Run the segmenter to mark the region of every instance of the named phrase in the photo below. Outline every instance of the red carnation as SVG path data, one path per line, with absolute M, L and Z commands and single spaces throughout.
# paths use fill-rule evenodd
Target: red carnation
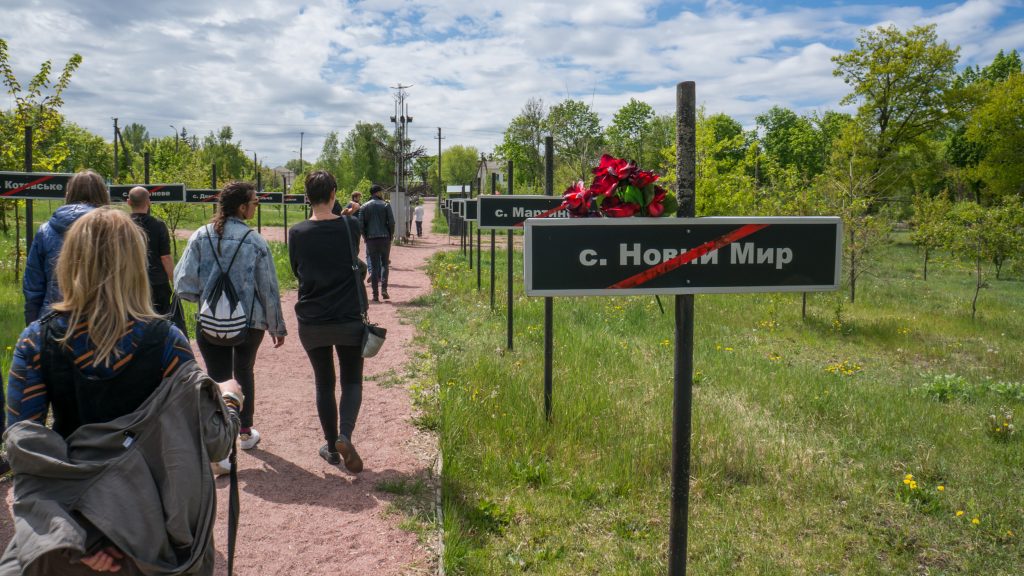
M 569 186 L 563 194 L 563 202 L 562 207 L 568 209 L 573 215 L 586 216 L 589 210 L 590 201 L 593 195 L 591 191 L 587 189 L 582 181 L 578 181 Z
M 640 189 L 642 189 L 658 180 L 660 176 L 652 171 L 636 170 L 631 176 L 629 182 L 634 186 Z

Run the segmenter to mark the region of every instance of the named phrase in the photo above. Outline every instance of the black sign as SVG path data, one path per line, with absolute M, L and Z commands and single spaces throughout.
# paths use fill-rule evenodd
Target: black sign
M 305 196 L 304 194 L 284 194 L 283 199 L 283 203 L 287 205 L 301 205 L 306 203 Z
M 51 173 L 0 172 L 0 198 L 59 200 L 64 200 L 66 185 L 73 174 Z
M 185 201 L 189 203 L 216 203 L 220 190 L 216 189 L 187 189 Z
M 562 203 L 562 198 L 555 196 L 531 195 L 482 195 L 478 197 L 479 203 L 479 225 L 482 230 L 500 230 L 521 227 L 527 218 L 568 218 L 568 212 L 556 210 Z
M 274 204 L 281 204 L 283 200 L 283 193 L 273 193 L 261 192 L 257 193 L 257 197 L 261 203 Z
M 131 189 L 137 187 L 142 187 L 146 189 L 150 192 L 150 201 L 155 203 L 185 202 L 185 184 L 132 184 L 130 185 L 110 185 L 109 190 L 112 202 L 126 202 Z
M 478 218 L 478 207 L 479 205 L 477 199 L 471 199 L 464 202 L 465 209 L 465 220 L 471 222 L 477 222 Z
M 452 212 L 461 218 L 465 219 L 465 210 L 466 200 L 462 199 L 452 199 Z
M 836 290 L 839 286 L 842 243 L 842 221 L 836 217 L 710 217 L 706 218 L 530 219 L 525 224 L 525 271 L 526 293 L 531 296 L 661 294 L 808 291 Z

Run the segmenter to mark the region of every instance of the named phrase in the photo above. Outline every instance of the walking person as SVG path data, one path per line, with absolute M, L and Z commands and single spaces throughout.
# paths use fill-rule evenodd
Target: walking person
M 414 218 L 418 237 L 422 237 L 423 233 L 423 225 L 424 213 L 425 209 L 421 199 L 414 210 Z
M 171 286 L 174 264 L 172 256 L 168 230 L 164 222 L 149 214 L 151 204 L 149 191 L 145 187 L 137 186 L 129 190 L 128 203 L 131 209 L 131 218 L 145 233 L 147 240 L 147 273 L 151 290 L 153 306 L 157 313 L 165 316 L 170 314 Z
M 32 243 L 26 262 L 26 267 L 23 282 L 25 324 L 27 325 L 49 312 L 51 304 L 61 300 L 61 296 L 54 270 L 67 231 L 73 223 L 96 207 L 110 205 L 109 192 L 103 178 L 93 170 L 83 170 L 70 178 L 65 193 L 65 205 L 58 208 L 47 222 L 41 225 Z
M 383 190 L 381 186 L 375 184 L 370 187 L 371 200 L 361 206 L 358 212 L 359 219 L 362 227 L 362 233 L 367 245 L 367 255 L 370 280 L 374 302 L 380 302 L 380 296 L 386 300 L 390 299 L 388 292 L 389 261 L 391 245 L 394 234 L 395 220 L 391 205 L 382 199 Z
M 211 541 L 217 495 L 208 462 L 228 456 L 238 429 L 241 391 L 235 382 L 214 383 L 198 368 L 186 336 L 152 309 L 145 266 L 147 240 L 129 216 L 120 210 L 97 209 L 82 217 L 69 230 L 55 270 L 63 300 L 52 303 L 52 311 L 29 325 L 19 337 L 8 382 L 8 445 L 14 476 L 14 536 L 0 560 L 0 575 L 33 574 L 78 574 L 109 571 L 139 574 L 159 565 L 161 574 L 212 574 L 216 554 Z M 47 413 L 52 413 L 52 429 L 45 428 Z
M 238 381 L 247 400 L 241 413 L 240 446 L 246 450 L 255 448 L 262 438 L 253 426 L 255 402 L 254 364 L 260 344 L 268 331 L 276 349 L 283 345 L 287 334 L 280 303 L 280 296 L 274 261 L 266 240 L 245 223 L 254 216 L 259 202 L 254 185 L 248 182 L 229 182 L 219 194 L 217 210 L 211 222 L 193 233 L 174 271 L 174 283 L 178 295 L 187 301 L 206 302 L 224 270 L 236 292 L 238 301 L 248 314 L 243 342 L 237 345 L 225 346 L 212 341 L 197 327 L 196 341 L 210 377 L 217 381 L 232 379 Z
M 336 215 L 349 215 L 354 216 L 358 211 L 361 205 L 361 199 L 362 193 L 359 191 L 354 191 L 351 195 L 351 199 L 343 209 L 340 204 L 336 199 L 333 205 L 332 213 Z
M 331 210 L 336 194 L 336 180 L 327 171 L 316 171 L 307 176 L 305 182 L 306 195 L 312 211 L 312 217 L 290 228 L 288 246 L 292 272 L 299 281 L 298 298 L 295 307 L 300 340 L 313 368 L 317 411 L 326 443 L 319 450 L 320 456 L 334 466 L 342 461 L 350 472 L 357 473 L 363 470 L 363 463 L 352 442 L 352 435 L 361 405 L 363 361 L 361 353 L 363 332 L 363 303 L 366 299 L 364 286 L 357 275 L 358 263 L 353 261 L 353 255 L 358 254 L 360 223 L 355 217 L 334 215 Z M 339 361 L 341 393 L 340 403 L 335 404 L 335 354 Z

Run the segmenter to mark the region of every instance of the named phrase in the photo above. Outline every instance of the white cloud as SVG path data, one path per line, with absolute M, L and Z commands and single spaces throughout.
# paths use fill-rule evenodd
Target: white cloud
M 391 85 L 410 84 L 411 135 L 429 150 L 436 150 L 436 126 L 445 127 L 445 145 L 466 144 L 489 150 L 501 140 L 501 131 L 529 98 L 542 98 L 548 106 L 570 96 L 593 104 L 606 122 L 631 96 L 646 101 L 662 113 L 673 113 L 676 82 L 693 79 L 709 112 L 727 112 L 749 127 L 755 115 L 776 104 L 802 111 L 836 108 L 847 87 L 832 75 L 831 57 L 849 48 L 861 28 L 889 21 L 903 27 L 935 21 L 941 38 L 962 46 L 963 61 L 985 63 L 1000 49 L 1024 48 L 1024 22 L 1006 16 L 1019 13 L 1019 1 L 971 0 L 930 8 L 901 4 L 770 8 L 726 1 L 672 3 L 676 12 L 658 23 L 653 16 L 663 3 L 658 0 L 531 1 L 512 3 L 502 0 L 309 0 L 304 6 L 267 0 L 180 1 L 136 3 L 125 0 L 6 0 L 0 36 L 8 40 L 17 74 L 26 81 L 47 58 L 58 67 L 75 51 L 85 58 L 66 96 L 65 112 L 74 121 L 102 134 L 110 134 L 110 117 L 145 123 L 153 135 L 170 134 L 169 124 L 201 134 L 230 124 L 243 144 L 276 164 L 296 155 L 302 131 L 305 158 L 316 157 L 324 136 L 333 129 L 343 134 L 359 121 L 388 123 L 393 106 Z

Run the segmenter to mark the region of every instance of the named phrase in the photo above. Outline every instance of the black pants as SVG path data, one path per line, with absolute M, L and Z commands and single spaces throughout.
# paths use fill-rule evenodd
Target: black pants
M 171 288 L 169 283 L 151 285 L 151 296 L 153 307 L 157 314 L 165 316 L 169 315 L 171 310 L 170 306 L 171 294 Z
M 417 234 L 418 237 L 422 237 L 423 222 L 418 220 L 414 223 L 416 224 Z
M 327 346 L 310 349 L 306 351 L 313 368 L 316 393 L 316 406 L 326 442 L 332 451 L 339 434 L 351 439 L 361 405 L 363 361 L 360 346 Z M 340 402 L 335 407 L 335 370 L 332 353 L 336 350 L 341 370 L 340 379 L 342 392 Z
M 371 278 L 371 284 L 374 296 L 378 296 L 378 283 L 383 291 L 387 291 L 389 271 L 389 261 L 391 242 L 389 238 L 374 238 L 366 240 L 366 247 L 368 259 L 368 265 Z
M 257 352 L 265 334 L 264 330 L 249 329 L 246 340 L 241 344 L 233 347 L 216 345 L 207 341 L 200 331 L 196 338 L 200 352 L 206 365 L 206 372 L 214 381 L 221 382 L 234 378 L 239 384 L 245 397 L 240 419 L 242 428 L 250 428 L 253 424 L 255 401 L 254 378 L 254 368 Z

